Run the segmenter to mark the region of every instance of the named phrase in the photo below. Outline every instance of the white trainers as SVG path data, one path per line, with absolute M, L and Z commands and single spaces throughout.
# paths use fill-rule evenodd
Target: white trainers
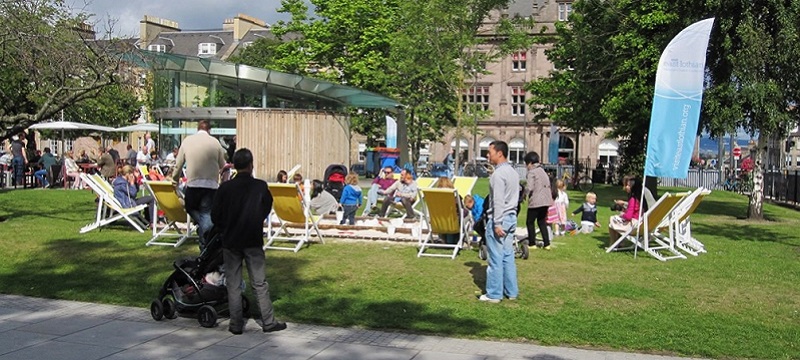
M 478 299 L 479 301 L 493 303 L 500 303 L 501 300 L 499 299 L 495 299 L 489 298 L 486 294 L 482 294 Z

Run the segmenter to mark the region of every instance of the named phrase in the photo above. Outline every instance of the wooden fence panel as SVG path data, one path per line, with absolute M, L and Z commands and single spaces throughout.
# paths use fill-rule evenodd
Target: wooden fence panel
M 344 164 L 349 168 L 350 138 L 346 127 L 341 123 L 342 117 L 329 112 L 307 110 L 271 109 L 240 109 L 237 113 L 237 147 L 248 147 L 254 154 L 254 176 L 272 182 L 279 170 L 289 170 L 297 164 L 302 165 L 298 172 L 306 178 L 322 180 L 326 167 L 332 164 Z

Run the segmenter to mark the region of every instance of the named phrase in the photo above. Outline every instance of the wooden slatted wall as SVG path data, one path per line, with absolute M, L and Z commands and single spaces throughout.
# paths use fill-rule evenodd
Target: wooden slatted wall
M 302 164 L 298 172 L 308 179 L 322 179 L 326 168 L 331 164 L 344 164 L 349 168 L 350 141 L 348 131 L 339 123 L 343 119 L 342 115 L 336 116 L 332 113 L 309 110 L 283 109 L 238 109 L 237 114 L 237 148 L 246 147 L 254 153 L 255 177 L 273 182 L 278 171 L 282 169 L 288 171 L 297 164 Z

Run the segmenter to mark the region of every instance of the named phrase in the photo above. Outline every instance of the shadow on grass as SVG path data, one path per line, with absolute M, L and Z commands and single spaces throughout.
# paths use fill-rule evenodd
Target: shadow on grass
M 692 232 L 696 237 L 702 241 L 702 235 L 721 237 L 731 241 L 773 242 L 791 246 L 800 246 L 796 237 L 790 238 L 786 237 L 786 233 L 775 231 L 768 227 L 753 225 L 744 223 L 736 226 L 715 224 L 699 223 L 694 223 L 692 226 Z
M 470 261 L 463 264 L 471 269 L 469 271 L 472 276 L 474 285 L 478 288 L 485 294 L 486 272 L 488 265 L 486 264 L 475 261 Z
M 179 258 L 196 255 L 196 249 L 183 247 L 175 251 L 153 248 L 131 251 L 131 244 L 118 243 L 113 239 L 99 241 L 72 237 L 51 240 L 38 245 L 38 251 L 27 258 L 16 263 L 7 263 L 6 269 L 0 275 L 0 292 L 38 297 L 118 304 L 147 308 L 163 283 L 173 270 L 172 263 Z M 355 326 L 386 329 L 402 329 L 446 335 L 478 334 L 485 331 L 487 326 L 484 322 L 455 314 L 451 309 L 444 309 L 411 299 L 393 299 L 356 292 L 344 292 L 334 287 L 337 283 L 333 274 L 303 275 L 312 261 L 299 254 L 277 258 L 268 256 L 267 275 L 277 317 L 300 322 L 339 326 Z M 252 288 L 248 286 L 247 295 L 253 302 Z

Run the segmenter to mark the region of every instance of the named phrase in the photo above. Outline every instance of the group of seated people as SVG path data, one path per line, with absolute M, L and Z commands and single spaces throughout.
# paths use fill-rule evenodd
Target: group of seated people
M 411 173 L 404 169 L 400 173 L 400 178 L 396 180 L 393 177 L 391 168 L 384 168 L 384 176 L 392 181 L 388 187 L 384 187 L 388 181 L 381 183 L 374 181 L 370 190 L 376 190 L 377 194 L 385 196 L 379 213 L 380 216 L 387 216 L 388 209 L 395 203 L 401 203 L 406 212 L 406 219 L 414 219 L 415 215 L 413 205 L 418 195 L 419 189 Z
M 362 215 L 387 217 L 389 208 L 396 204 L 403 207 L 406 219 L 414 219 L 418 216 L 413 207 L 420 190 L 411 173 L 404 169 L 400 171 L 398 179 L 394 175 L 394 169 L 386 166 L 373 181 L 367 194 L 367 198 Z M 363 198 L 362 191 L 358 184 L 358 175 L 350 173 L 345 179 L 345 184 L 338 202 L 333 194 L 325 190 L 325 182 L 318 180 L 311 181 L 311 199 L 310 206 L 312 213 L 318 215 L 333 214 L 339 211 L 344 212 L 340 224 L 347 224 L 353 225 L 357 209 L 361 207 Z M 464 217 L 471 216 L 476 219 L 482 215 L 483 209 L 483 197 L 468 195 L 463 200 Z M 454 188 L 453 182 L 448 177 L 440 177 L 435 184 L 435 188 Z M 459 234 L 446 234 L 442 236 L 445 242 L 456 242 Z M 282 171 L 277 178 L 278 182 L 287 180 L 287 174 Z M 295 174 L 293 179 L 295 183 L 302 184 L 302 176 Z M 378 206 L 379 197 L 383 197 L 382 205 Z M 479 206 L 475 206 L 476 200 L 480 201 Z

